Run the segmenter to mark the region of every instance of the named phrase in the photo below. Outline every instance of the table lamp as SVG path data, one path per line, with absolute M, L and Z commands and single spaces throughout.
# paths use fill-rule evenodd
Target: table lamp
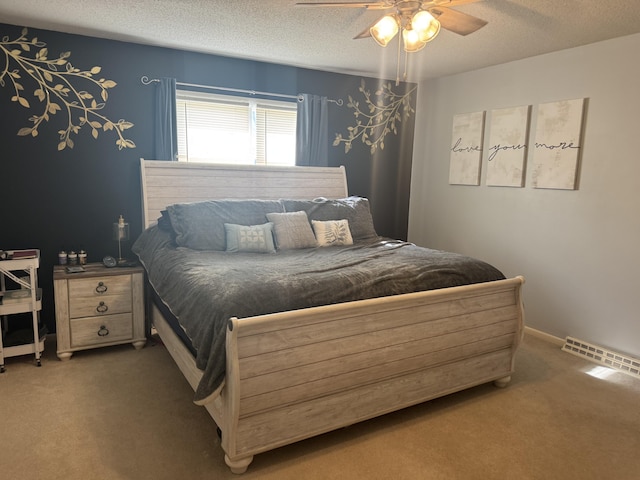
M 129 223 L 125 222 L 125 221 L 122 215 L 120 215 L 117 223 L 113 223 L 113 237 L 118 243 L 118 264 L 125 264 L 129 261 L 122 257 L 121 242 L 129 240 Z

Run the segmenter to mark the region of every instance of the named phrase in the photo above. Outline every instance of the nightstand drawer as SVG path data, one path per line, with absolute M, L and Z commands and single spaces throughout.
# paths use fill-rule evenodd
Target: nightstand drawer
M 127 341 L 133 338 L 132 324 L 132 315 L 129 313 L 97 317 L 92 317 L 70 320 L 71 340 L 71 347 L 85 347 L 107 343 Z
M 131 289 L 131 277 L 128 275 L 121 275 L 119 276 L 109 276 L 77 279 L 69 280 L 69 297 L 72 299 L 92 297 L 99 297 L 107 295 L 121 295 L 125 294 L 130 295 Z
M 79 297 L 71 299 L 69 305 L 69 314 L 70 318 L 76 318 L 94 316 L 100 316 L 123 313 L 128 313 L 132 311 L 132 300 L 130 291 L 119 295 L 105 295 L 97 297 Z

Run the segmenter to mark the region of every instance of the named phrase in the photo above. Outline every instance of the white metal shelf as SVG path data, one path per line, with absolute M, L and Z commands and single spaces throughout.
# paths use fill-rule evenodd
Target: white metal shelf
M 40 335 L 39 320 L 39 313 L 42 307 L 42 291 L 38 286 L 37 271 L 39 267 L 39 250 L 35 250 L 35 257 L 4 260 L 0 260 L 0 290 L 3 300 L 0 306 L 0 316 L 2 320 L 0 327 L 0 373 L 5 371 L 4 358 L 34 353 L 37 366 L 41 366 L 41 354 L 44 349 L 44 335 Z M 3 342 L 6 337 L 10 316 L 21 313 L 31 313 L 32 319 L 33 341 L 22 344 L 4 347 Z M 11 279 L 15 284 L 17 288 L 13 289 L 7 289 L 7 279 Z

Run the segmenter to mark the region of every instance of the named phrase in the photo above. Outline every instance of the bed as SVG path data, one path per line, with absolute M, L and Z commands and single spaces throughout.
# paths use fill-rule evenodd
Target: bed
M 447 252 L 429 251 L 435 265 L 419 259 L 423 249 L 409 243 L 370 235 L 366 222 L 358 223 L 368 211 L 368 202 L 348 196 L 345 168 L 227 166 L 141 160 L 144 230 L 135 247 L 149 278 L 149 318 L 174 360 L 194 390 L 194 402 L 205 407 L 218 427 L 226 463 L 234 473 L 244 473 L 256 454 L 490 381 L 501 387 L 507 385 L 514 370 L 515 352 L 523 336 L 524 316 L 521 295 L 522 277 L 507 278 L 486 263 Z M 355 240 L 327 248 L 287 249 L 279 234 L 270 253 L 213 251 L 207 246 L 175 247 L 181 212 L 221 205 L 233 209 L 250 201 L 253 214 L 274 221 L 277 229 L 282 214 L 288 219 L 316 202 L 353 208 L 359 213 L 348 222 Z M 452 270 L 451 262 L 463 267 L 445 286 L 432 286 L 428 278 Z M 386 281 L 404 256 L 409 269 L 404 280 Z M 323 296 L 320 276 L 336 278 L 337 288 Z M 311 221 L 316 234 L 343 220 Z M 237 296 L 232 308 L 222 308 L 222 292 L 228 290 Z M 372 264 L 386 272 L 370 280 L 364 266 Z M 200 327 L 195 318 L 211 315 L 216 326 Z M 279 280 L 269 281 L 276 258 L 285 265 L 276 267 L 282 274 Z M 241 219 L 242 236 L 255 224 L 249 217 Z M 250 289 L 254 302 L 242 302 L 242 288 Z M 227 250 L 236 226 L 226 223 Z M 268 284 L 281 287 L 276 294 L 260 289 Z M 203 237 L 190 236 L 189 242 L 216 237 L 210 231 Z M 238 269 L 247 281 L 238 280 L 232 273 Z M 193 277 L 195 271 L 207 272 L 208 277 Z M 167 208 L 171 213 L 170 228 L 166 228 Z M 241 263 L 248 263 L 251 275 L 242 270 Z M 311 275 L 309 279 L 297 280 L 301 274 Z M 175 270 L 157 270 L 171 265 Z

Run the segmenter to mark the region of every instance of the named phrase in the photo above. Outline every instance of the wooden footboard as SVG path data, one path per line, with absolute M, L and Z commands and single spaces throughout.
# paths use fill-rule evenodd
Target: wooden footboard
M 222 443 L 227 463 L 236 474 L 244 472 L 255 454 L 476 385 L 492 381 L 507 382 L 513 370 L 515 352 L 523 333 L 523 312 L 520 294 L 523 277 L 507 280 L 327 306 L 250 318 L 230 320 L 227 338 L 227 377 L 222 396 Z

